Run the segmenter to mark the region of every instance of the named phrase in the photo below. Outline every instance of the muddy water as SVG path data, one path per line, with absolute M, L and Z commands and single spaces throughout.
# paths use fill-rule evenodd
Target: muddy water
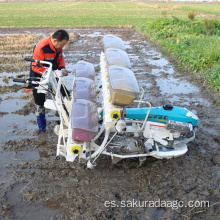
M 8 86 L 11 92 L 0 94 L 0 109 L 1 113 L 0 122 L 0 204 L 0 219 L 110 219 L 218 219 L 220 215 L 220 156 L 219 149 L 220 117 L 219 98 L 197 82 L 193 82 L 192 78 L 169 57 L 164 55 L 159 48 L 149 42 L 133 30 L 129 29 L 106 29 L 69 29 L 68 31 L 77 35 L 77 40 L 71 43 L 65 51 L 66 68 L 74 72 L 76 61 L 83 60 L 93 63 L 95 67 L 97 85 L 99 81 L 99 64 L 100 54 L 103 49 L 102 39 L 105 34 L 114 34 L 122 38 L 125 42 L 127 51 L 132 65 L 132 69 L 139 83 L 145 90 L 145 99 L 151 102 L 153 106 L 159 106 L 168 103 L 188 108 L 198 114 L 200 120 L 195 141 L 189 144 L 189 150 L 185 156 L 170 160 L 157 160 L 150 157 L 140 168 L 138 160 L 123 160 L 115 165 L 111 164 L 110 158 L 103 156 L 99 159 L 97 168 L 91 171 L 85 169 L 84 165 L 73 163 L 67 163 L 63 158 L 59 161 L 55 160 L 57 136 L 52 131 L 58 120 L 53 111 L 47 112 L 48 129 L 45 134 L 37 135 L 37 127 L 33 110 L 33 100 L 18 99 L 25 93 L 21 91 L 15 92 L 11 81 L 6 85 L 2 80 L 1 85 Z M 192 207 L 166 208 L 161 205 L 155 207 L 136 205 L 124 207 L 120 202 L 133 200 L 141 202 L 154 201 L 183 201 L 186 205 L 189 201 L 204 200 L 210 202 L 210 207 Z M 43 37 L 54 30 L 48 29 L 12 29 L 10 30 L 2 30 L 1 33 L 35 33 Z M 65 79 L 68 89 L 72 87 L 73 72 Z M 1 81 L 6 73 L 0 73 Z M 104 205 L 111 201 L 112 206 Z M 16 73 L 8 73 L 12 76 L 16 76 Z

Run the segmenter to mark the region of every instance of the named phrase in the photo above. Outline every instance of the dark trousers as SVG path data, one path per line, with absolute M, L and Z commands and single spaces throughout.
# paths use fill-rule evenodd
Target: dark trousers
M 34 88 L 33 90 L 33 94 L 35 102 L 35 104 L 40 106 L 44 106 L 44 103 L 46 99 L 45 96 L 46 95 L 42 93 L 38 93 L 37 91 L 38 90 Z
M 40 106 L 44 106 L 44 103 L 46 99 L 46 95 L 42 93 L 38 93 L 37 88 L 36 90 L 34 86 L 33 90 L 33 94 L 35 102 L 35 104 Z M 61 85 L 61 91 L 60 89 L 62 96 L 64 96 L 65 98 L 67 92 L 68 97 L 70 95 L 69 92 L 66 87 Z M 58 77 L 57 80 L 58 82 Z M 37 84 L 36 86 L 38 86 Z

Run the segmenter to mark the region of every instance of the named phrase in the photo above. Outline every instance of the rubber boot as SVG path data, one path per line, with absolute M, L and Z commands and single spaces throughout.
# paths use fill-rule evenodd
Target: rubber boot
M 46 130 L 46 121 L 45 114 L 45 110 L 44 106 L 35 105 L 35 113 L 37 117 L 37 122 L 39 129 L 41 132 L 45 132 Z

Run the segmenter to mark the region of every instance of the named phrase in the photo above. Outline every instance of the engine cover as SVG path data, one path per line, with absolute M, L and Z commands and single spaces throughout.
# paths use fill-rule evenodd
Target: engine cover
M 173 131 L 169 130 L 166 128 L 166 124 L 159 123 L 155 122 L 147 121 L 143 132 L 143 136 L 146 138 L 152 138 L 154 135 L 162 139 L 174 140 L 172 139 L 177 138 L 180 136 L 180 132 L 178 131 Z

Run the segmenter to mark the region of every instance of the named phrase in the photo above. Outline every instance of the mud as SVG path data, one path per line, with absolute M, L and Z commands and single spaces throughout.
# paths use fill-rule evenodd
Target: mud
M 0 73 L 1 86 L 0 105 L 0 219 L 43 219 L 112 219 L 140 220 L 153 219 L 206 219 L 215 220 L 220 218 L 220 154 L 219 150 L 220 138 L 220 103 L 218 94 L 212 94 L 200 80 L 196 81 L 197 77 L 192 76 L 178 66 L 174 59 L 165 54 L 156 46 L 132 29 L 115 29 L 101 28 L 89 29 L 66 29 L 76 37 L 65 49 L 65 59 L 67 69 L 74 71 L 76 62 L 83 59 L 94 64 L 97 75 L 96 79 L 98 83 L 100 53 L 103 49 L 102 39 L 105 34 L 114 34 L 120 37 L 125 41 L 128 54 L 139 85 L 145 89 L 145 99 L 151 102 L 153 106 L 159 106 L 168 103 L 187 108 L 197 113 L 200 119 L 195 141 L 188 144 L 189 150 L 186 155 L 179 158 L 168 160 L 158 160 L 150 157 L 139 167 L 139 160 L 133 159 L 123 160 L 116 164 L 112 164 L 109 157 L 103 156 L 97 161 L 98 165 L 95 170 L 87 170 L 83 164 L 65 162 L 64 157 L 59 160 L 55 160 L 57 137 L 53 132 L 53 128 L 59 119 L 55 116 L 53 111 L 47 111 L 48 130 L 45 134 L 37 135 L 37 129 L 31 96 L 24 98 L 25 90 L 16 90 L 22 85 L 15 85 L 10 78 L 8 84 L 2 81 L 3 77 L 7 74 L 14 77 L 22 73 L 19 72 Z M 121 207 L 121 201 L 160 201 L 183 201 L 184 206 L 176 208 L 166 207 L 162 205 L 141 207 L 136 204 Z M 7 34 L 22 34 L 31 33 L 35 40 L 49 35 L 54 29 L 1 29 L 1 36 Z M 188 201 L 207 201 L 210 207 L 187 207 Z M 67 87 L 71 89 L 73 72 L 66 79 Z M 28 71 L 28 64 L 22 65 L 22 71 Z M 32 53 L 28 50 L 24 54 Z

